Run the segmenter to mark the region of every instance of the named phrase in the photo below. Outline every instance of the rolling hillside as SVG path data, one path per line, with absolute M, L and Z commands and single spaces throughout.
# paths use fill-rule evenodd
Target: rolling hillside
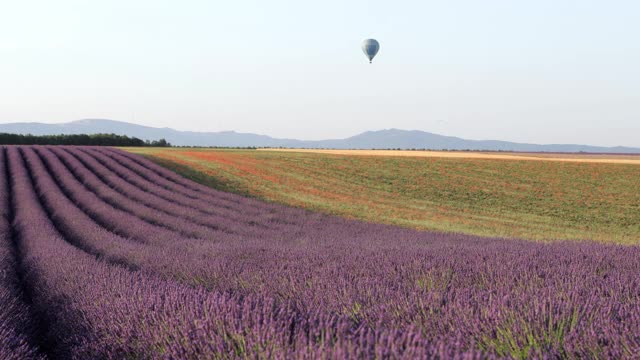
M 78 134 L 111 133 L 136 137 L 146 140 L 157 140 L 163 138 L 175 145 L 182 146 L 256 147 L 324 148 L 347 149 L 404 149 L 463 150 L 542 152 L 580 152 L 603 153 L 640 153 L 640 148 L 622 147 L 604 147 L 574 144 L 550 144 L 546 145 L 518 143 L 493 140 L 470 140 L 415 130 L 390 129 L 375 131 L 368 131 L 348 138 L 313 141 L 274 138 L 269 136 L 231 131 L 213 132 L 178 131 L 170 128 L 156 128 L 118 121 L 98 119 L 87 119 L 61 124 L 26 123 L 0 124 L 0 132 L 41 135 L 56 134 Z
M 308 153 L 262 151 L 243 151 L 196 149 L 129 149 L 194 179 L 218 188 L 281 203 L 369 221 L 395 224 L 420 229 L 467 233 L 479 235 L 524 238 L 540 240 L 567 239 L 593 239 L 607 242 L 640 243 L 640 165 L 623 164 L 450 158 L 427 158 L 333 155 Z

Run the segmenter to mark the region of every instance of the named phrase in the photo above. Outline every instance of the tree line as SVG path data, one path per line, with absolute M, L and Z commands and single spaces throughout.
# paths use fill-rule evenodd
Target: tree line
M 172 145 L 164 139 L 150 141 L 124 135 L 110 134 L 71 134 L 49 135 L 13 134 L 7 133 L 0 133 L 0 145 L 80 145 L 103 146 L 158 147 L 171 147 Z

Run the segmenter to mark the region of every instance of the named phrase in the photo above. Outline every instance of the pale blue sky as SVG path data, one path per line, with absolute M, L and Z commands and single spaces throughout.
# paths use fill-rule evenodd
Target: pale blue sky
M 640 146 L 640 1 L 503 0 L 465 1 L 283 1 L 157 1 L 70 1 L 0 0 L 0 122 L 28 121 L 63 122 L 83 118 L 106 118 L 195 131 L 233 130 L 307 139 L 347 137 L 362 131 L 389 128 L 416 129 L 475 139 L 497 139 L 542 143 L 577 143 Z M 381 50 L 371 66 L 360 50 L 360 42 L 369 36 L 380 40 Z

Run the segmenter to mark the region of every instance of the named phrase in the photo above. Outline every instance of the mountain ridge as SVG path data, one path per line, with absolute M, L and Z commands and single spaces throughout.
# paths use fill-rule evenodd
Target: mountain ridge
M 610 147 L 573 144 L 539 144 L 521 143 L 498 140 L 470 140 L 452 136 L 441 135 L 419 130 L 404 130 L 395 128 L 380 130 L 371 130 L 343 139 L 313 140 L 302 140 L 282 138 L 275 138 L 271 136 L 233 131 L 209 132 L 181 131 L 166 127 L 159 128 L 106 119 L 84 119 L 66 123 L 52 124 L 33 122 L 25 122 L 0 124 L 0 132 L 38 135 L 111 133 L 136 137 L 146 140 L 156 140 L 163 138 L 175 145 L 182 146 L 264 147 L 319 148 L 352 149 L 398 149 L 462 150 L 495 151 L 550 152 L 628 153 L 640 153 L 640 148 L 620 146 Z

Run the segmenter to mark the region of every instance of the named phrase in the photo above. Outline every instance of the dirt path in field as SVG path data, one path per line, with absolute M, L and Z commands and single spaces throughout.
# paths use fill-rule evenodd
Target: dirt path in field
M 630 164 L 640 165 L 640 155 L 593 154 L 572 154 L 550 153 L 505 153 L 449 151 L 419 151 L 397 150 L 337 150 L 315 149 L 286 149 L 266 148 L 257 150 L 262 151 L 291 152 L 316 153 L 339 155 L 380 156 L 421 157 L 431 157 L 454 158 L 477 159 L 523 160 L 538 161 L 575 162 L 582 163 L 607 163 Z

